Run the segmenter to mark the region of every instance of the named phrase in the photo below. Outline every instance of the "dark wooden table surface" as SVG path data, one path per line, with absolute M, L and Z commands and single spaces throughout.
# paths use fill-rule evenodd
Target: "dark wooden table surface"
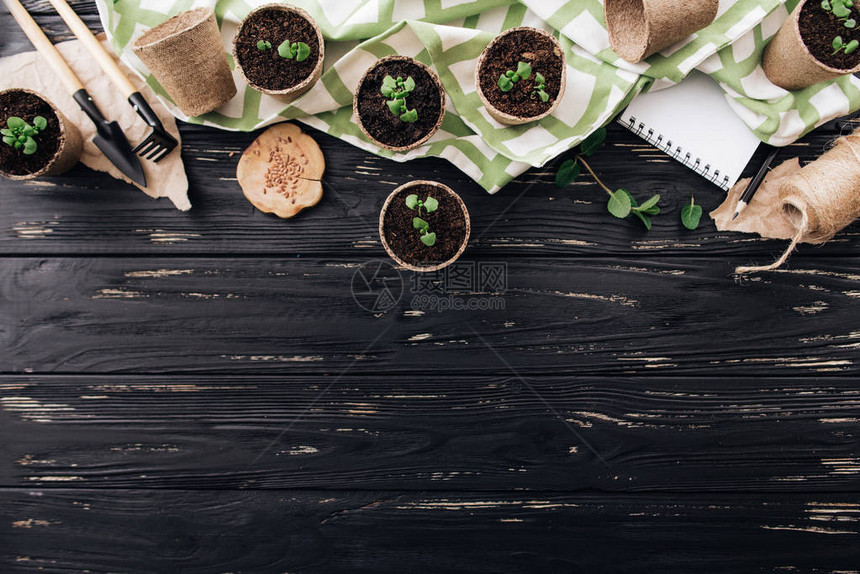
M 290 222 L 259 213 L 244 199 L 235 182 L 236 161 L 255 136 L 182 126 L 193 209 L 187 214 L 82 166 L 63 177 L 30 183 L 2 183 L 0 204 L 0 571 L 179 572 L 860 572 L 860 256 L 860 228 L 852 227 L 824 247 L 804 246 L 786 269 L 738 281 L 731 273 L 735 265 L 769 261 L 784 243 L 716 231 L 709 219 L 694 233 L 681 228 L 678 211 L 691 194 L 709 210 L 725 194 L 616 126 L 592 163 L 611 185 L 663 196 L 664 211 L 647 234 L 638 223 L 614 220 L 605 211 L 605 196 L 589 177 L 562 191 L 553 186 L 554 165 L 532 170 L 492 197 L 443 160 L 388 162 L 312 130 L 328 161 L 323 202 Z M 404 296 L 391 311 L 374 314 L 361 308 L 350 293 L 354 275 L 363 263 L 386 258 L 375 231 L 378 209 L 393 187 L 415 178 L 437 179 L 459 190 L 472 213 L 473 237 L 464 262 L 507 265 L 506 290 L 492 294 L 466 290 L 453 295 L 472 310 L 413 311 L 410 274 L 403 273 Z M 782 152 L 810 161 L 838 130 L 832 123 Z M 0 15 L 0 56 L 30 48 L 5 10 Z M 55 40 L 70 36 L 45 3 L 26 3 Z M 75 4 L 94 30 L 99 24 L 92 3 Z

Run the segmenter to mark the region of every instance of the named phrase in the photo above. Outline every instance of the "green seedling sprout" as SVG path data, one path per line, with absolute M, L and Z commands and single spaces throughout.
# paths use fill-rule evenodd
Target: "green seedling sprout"
M 282 58 L 289 59 L 295 58 L 296 62 L 302 62 L 307 59 L 310 54 L 310 46 L 303 42 L 297 42 L 290 43 L 288 39 L 279 45 L 277 49 L 278 53 Z
M 543 102 L 546 103 L 550 98 L 549 94 L 546 91 L 546 82 L 544 77 L 542 74 L 535 72 L 535 78 L 534 87 L 532 91 L 531 96 L 533 99 L 537 97 Z
M 822 9 L 833 14 L 843 25 L 846 28 L 852 30 L 856 28 L 857 22 L 855 18 L 851 16 L 851 9 L 853 6 L 853 0 L 822 0 L 821 5 Z M 834 55 L 843 50 L 846 55 L 854 52 L 860 45 L 860 41 L 856 40 L 844 41 L 840 34 L 832 40 L 833 54 Z
M 19 117 L 12 116 L 7 119 L 7 128 L 0 129 L 0 133 L 5 144 L 18 150 L 22 150 L 25 155 L 32 155 L 38 150 L 38 144 L 33 137 L 44 131 L 47 127 L 47 120 L 41 116 L 35 116 L 31 125 Z
M 418 118 L 418 114 L 416 109 L 409 110 L 406 103 L 406 99 L 415 88 L 415 80 L 410 76 L 405 79 L 399 76 L 396 78 L 388 75 L 383 79 L 383 83 L 380 91 L 383 96 L 390 99 L 386 102 L 391 113 L 399 117 L 402 122 L 409 123 L 414 123 Z
M 699 225 L 702 214 L 702 210 L 701 206 L 695 204 L 694 197 L 691 196 L 690 203 L 685 205 L 681 210 L 681 221 L 684 227 L 690 230 L 695 230 Z
M 257 42 L 256 46 L 258 50 L 262 52 L 265 51 L 272 49 L 272 45 L 269 41 L 263 40 L 261 40 Z
M 516 71 L 508 70 L 503 74 L 500 77 L 497 83 L 502 92 L 510 92 L 513 88 L 515 84 L 521 80 L 526 80 L 531 76 L 532 68 L 530 64 L 523 62 L 519 62 Z
M 420 200 L 416 194 L 410 194 L 405 199 L 405 203 L 409 209 L 417 212 L 419 217 L 413 217 L 413 227 L 420 232 L 420 240 L 429 247 L 434 245 L 436 241 L 436 236 L 435 232 L 431 232 L 429 223 L 420 217 L 422 209 L 428 214 L 437 210 L 439 205 L 437 200 L 429 195 L 424 201 Z
M 607 207 L 608 212 L 615 217 L 623 219 L 632 214 L 641 220 L 646 229 L 651 230 L 651 217 L 660 213 L 659 201 L 661 195 L 654 195 L 640 205 L 630 192 L 622 188 L 613 191 L 604 184 L 584 159 L 594 154 L 606 138 L 606 128 L 599 128 L 582 142 L 574 158 L 566 160 L 559 166 L 556 176 L 556 186 L 565 187 L 574 181 L 580 174 L 583 166 L 589 172 L 596 182 L 609 196 Z

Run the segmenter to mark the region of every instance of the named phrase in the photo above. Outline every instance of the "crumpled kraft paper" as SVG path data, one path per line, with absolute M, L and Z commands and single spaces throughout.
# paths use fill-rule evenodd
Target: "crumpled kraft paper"
M 783 162 L 768 173 L 749 204 L 736 220 L 731 221 L 737 202 L 750 180 L 749 178 L 742 179 L 731 188 L 725 201 L 715 210 L 709 213 L 719 231 L 734 231 L 758 234 L 765 238 L 782 239 L 792 239 L 797 232 L 797 228 L 783 210 L 778 191 L 783 180 L 801 169 L 798 158 L 793 158 Z
M 131 183 L 153 198 L 168 197 L 182 212 L 190 209 L 191 205 L 187 195 L 188 183 L 180 152 L 179 146 L 157 163 L 141 158 L 147 182 L 147 188 L 141 188 L 132 182 L 110 163 L 92 142 L 96 126 L 80 109 L 62 83 L 53 74 L 52 70 L 38 53 L 34 51 L 17 54 L 0 60 L 0 88 L 29 88 L 42 94 L 58 107 L 79 129 L 84 140 L 81 162 L 94 170 L 106 172 L 115 178 Z M 151 130 L 117 90 L 79 41 L 74 40 L 56 44 L 57 48 L 85 86 L 90 95 L 108 120 L 118 122 L 133 147 L 145 139 Z M 120 66 L 132 82 L 139 90 L 161 120 L 168 132 L 181 142 L 174 118 L 159 101 L 148 87 L 120 61 Z

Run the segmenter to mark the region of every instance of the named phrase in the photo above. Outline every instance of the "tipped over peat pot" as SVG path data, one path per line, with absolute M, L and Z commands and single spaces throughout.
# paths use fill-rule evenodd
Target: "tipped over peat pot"
M 860 71 L 860 48 L 846 54 L 844 50 L 834 53 L 833 41 L 838 35 L 846 45 L 853 40 L 860 40 L 860 24 L 853 29 L 846 28 L 840 18 L 822 8 L 821 2 L 802 0 L 765 48 L 762 61 L 762 66 L 769 80 L 778 86 L 788 90 L 802 89 L 817 83 Z M 850 9 L 850 18 L 860 22 L 860 11 L 856 5 Z
M 555 110 L 563 96 L 566 84 L 566 62 L 563 50 L 554 36 L 542 30 L 528 27 L 519 27 L 505 31 L 494 39 L 484 50 L 479 58 L 476 73 L 476 87 L 481 100 L 490 115 L 501 124 L 518 125 L 540 120 Z M 499 84 L 502 77 L 517 71 L 521 63 L 530 65 L 529 77 L 517 77 L 516 81 L 509 84 L 510 89 L 506 92 Z M 544 80 L 543 90 L 548 97 L 545 101 L 539 91 L 541 76 Z
M 311 16 L 302 9 L 287 4 L 267 4 L 252 10 L 240 24 L 234 40 L 233 49 L 234 62 L 239 73 L 252 88 L 287 102 L 295 100 L 313 87 L 317 80 L 321 77 L 324 58 L 324 41 L 321 30 Z M 287 50 L 292 45 L 305 45 L 299 52 Z
M 37 147 L 33 153 L 25 155 L 23 147 L 18 148 L 5 142 L 0 143 L 0 175 L 12 180 L 26 180 L 48 175 L 57 175 L 68 171 L 79 161 L 82 149 L 82 139 L 78 128 L 53 105 L 37 93 L 26 89 L 11 89 L 0 91 L 0 126 L 7 131 L 9 117 L 19 118 L 32 127 L 37 116 L 46 119 L 46 126 L 32 137 Z
M 410 57 L 396 55 L 384 57 L 368 68 L 359 81 L 353 100 L 354 113 L 359 127 L 366 137 L 380 147 L 395 152 L 405 152 L 420 146 L 432 137 L 442 124 L 445 112 L 446 93 L 437 75 L 426 65 Z M 405 93 L 401 103 L 405 110 L 396 113 L 391 106 L 396 97 L 392 95 L 387 96 L 383 94 L 386 77 L 406 83 L 411 79 L 414 85 L 410 90 L 393 87 L 395 93 Z M 418 117 L 403 117 L 414 110 Z
M 628 62 L 636 63 L 678 42 L 711 24 L 718 14 L 719 0 L 687 0 L 680 2 L 673 0 L 605 0 L 604 5 L 605 18 L 612 50 Z
M 441 183 L 423 180 L 417 180 L 398 187 L 386 199 L 380 212 L 379 231 L 382 245 L 391 258 L 402 267 L 416 272 L 427 272 L 439 270 L 451 264 L 459 258 L 464 251 L 469 240 L 471 228 L 468 210 L 459 195 Z M 414 194 L 421 202 L 433 197 L 438 203 L 437 208 L 428 214 L 427 209 L 410 208 L 406 199 Z M 426 232 L 435 233 L 435 243 L 429 247 L 422 239 L 423 232 L 414 221 L 417 216 L 427 224 Z

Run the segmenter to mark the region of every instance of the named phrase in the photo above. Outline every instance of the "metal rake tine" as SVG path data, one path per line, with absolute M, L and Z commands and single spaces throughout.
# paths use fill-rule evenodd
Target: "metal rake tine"
M 162 152 L 159 155 L 152 159 L 153 162 L 157 163 L 169 154 L 173 149 L 171 146 L 171 148 L 165 147 Z
M 141 156 L 151 151 L 152 147 L 157 145 L 156 143 L 150 135 L 133 149 L 132 152 Z
M 160 144 L 156 143 L 156 144 L 152 150 L 145 157 L 145 159 L 150 160 L 151 160 L 157 155 L 161 153 L 164 149 Z

